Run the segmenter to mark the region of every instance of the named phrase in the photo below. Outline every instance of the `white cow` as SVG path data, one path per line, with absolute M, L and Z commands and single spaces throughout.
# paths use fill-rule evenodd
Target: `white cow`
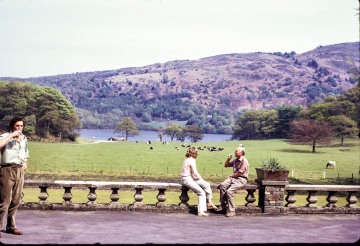
M 326 165 L 326 169 L 327 168 L 331 167 L 335 169 L 336 167 L 336 162 L 334 161 L 328 161 Z

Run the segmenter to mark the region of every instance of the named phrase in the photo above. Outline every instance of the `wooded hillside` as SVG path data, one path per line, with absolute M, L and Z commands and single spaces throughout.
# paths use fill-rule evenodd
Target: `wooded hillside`
M 267 53 L 226 54 L 195 60 L 170 61 L 166 63 L 159 63 L 141 67 L 120 68 L 116 70 L 91 72 L 29 78 L 0 78 L 1 80 L 20 81 L 27 81 L 40 85 L 51 86 L 61 91 L 66 98 L 73 104 L 84 128 L 112 128 L 125 117 L 130 117 L 139 125 L 139 129 L 154 129 L 168 126 L 172 121 L 181 124 L 197 124 L 207 133 L 226 133 L 231 134 L 235 119 L 239 117 L 245 111 L 253 109 L 270 109 L 281 105 L 306 107 L 313 103 L 318 102 L 330 95 L 337 96 L 356 85 L 359 68 L 359 42 L 320 46 L 315 49 L 301 54 L 291 51 L 284 53 L 277 52 Z

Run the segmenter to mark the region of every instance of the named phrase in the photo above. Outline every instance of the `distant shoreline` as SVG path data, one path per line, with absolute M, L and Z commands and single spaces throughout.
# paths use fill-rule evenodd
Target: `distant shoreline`
M 123 138 L 123 136 L 119 136 L 115 133 L 113 129 L 81 129 L 80 132 L 80 137 L 83 138 L 90 139 L 96 141 L 101 141 L 110 142 L 112 141 L 106 141 L 110 138 L 118 139 Z M 145 131 L 141 130 L 139 135 L 133 137 L 129 137 L 128 140 L 132 142 L 138 141 L 142 142 L 149 141 L 160 141 L 157 131 Z M 204 134 L 204 138 L 200 142 L 219 142 L 228 141 L 231 139 L 231 135 L 227 134 Z M 171 142 L 171 138 L 167 135 L 163 135 L 163 141 Z M 175 139 L 174 138 L 173 142 L 182 142 Z M 190 142 L 190 140 L 186 138 L 185 142 Z

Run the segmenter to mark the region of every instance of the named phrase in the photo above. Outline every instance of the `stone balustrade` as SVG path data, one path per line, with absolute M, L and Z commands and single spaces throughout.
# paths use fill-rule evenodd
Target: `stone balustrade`
M 144 182 L 120 182 L 86 181 L 67 181 L 63 180 L 51 181 L 37 181 L 27 180 L 25 183 L 25 188 L 36 187 L 40 189 L 39 197 L 39 202 L 23 202 L 19 208 L 24 209 L 59 210 L 77 210 L 81 211 L 96 210 L 126 210 L 133 211 L 138 210 L 156 212 L 196 212 L 196 205 L 189 205 L 189 189 L 178 183 Z M 245 201 L 245 205 L 236 207 L 236 212 L 242 214 L 260 214 L 264 213 L 269 214 L 306 213 L 321 213 L 360 214 L 360 209 L 357 205 L 358 200 L 356 196 L 357 192 L 360 191 L 360 186 L 340 185 L 303 185 L 289 184 L 287 182 L 257 182 L 257 184 L 248 184 L 243 188 L 246 192 Z M 88 189 L 87 203 L 76 204 L 72 202 L 73 196 L 71 189 Z M 52 203 L 48 202 L 48 189 L 63 189 L 62 203 Z M 134 202 L 130 204 L 122 204 L 118 201 L 123 190 L 134 190 Z M 296 206 L 295 192 L 308 192 L 307 206 Z M 148 191 L 157 191 L 156 200 L 156 204 L 144 204 L 143 200 L 144 198 L 143 193 Z M 166 191 L 174 191 L 180 194 L 178 204 L 166 204 Z M 328 192 L 327 205 L 323 207 L 317 205 L 317 199 L 315 195 L 317 191 Z M 109 190 L 109 203 L 98 203 L 96 190 Z M 347 205 L 340 207 L 336 205 L 337 200 L 336 196 L 337 192 L 347 192 Z M 212 185 L 213 191 L 218 186 Z M 254 195 L 258 191 L 258 199 Z M 284 199 L 286 191 L 288 196 Z M 288 203 L 284 205 L 284 200 Z
M 287 203 L 285 205 L 288 209 L 287 213 L 319 213 L 320 210 L 324 213 L 359 213 L 359 208 L 356 203 L 358 202 L 356 195 L 360 190 L 360 186 L 350 185 L 312 185 L 294 184 L 290 184 L 286 186 L 287 195 L 285 199 Z M 296 200 L 295 193 L 301 191 L 307 192 L 308 195 L 306 199 L 308 203 L 304 206 L 300 207 L 295 204 Z M 335 203 L 339 200 L 336 195 L 340 192 L 348 193 L 346 199 L 347 203 L 344 207 L 340 207 Z M 318 200 L 316 194 L 318 192 L 324 192 L 328 194 L 326 199 L 327 203 L 325 206 L 319 206 L 317 203 Z

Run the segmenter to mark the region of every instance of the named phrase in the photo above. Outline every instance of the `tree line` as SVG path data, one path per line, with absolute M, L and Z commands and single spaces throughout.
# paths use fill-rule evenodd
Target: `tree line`
M 245 112 L 236 120 L 232 139 L 258 139 L 281 138 L 287 138 L 291 143 L 298 144 L 310 144 L 314 153 L 316 144 L 328 144 L 334 137 L 340 139 L 340 145 L 343 145 L 345 138 L 360 137 L 359 133 L 360 123 L 360 80 L 357 85 L 344 93 L 337 98 L 333 96 L 326 97 L 324 101 L 312 104 L 307 109 L 303 107 L 287 106 L 277 107 L 270 110 L 254 110 Z
M 254 110 L 237 113 L 233 128 L 222 133 L 232 134 L 232 140 L 252 139 L 287 138 L 293 143 L 311 143 L 315 152 L 315 145 L 319 143 L 328 143 L 332 138 L 338 137 L 342 146 L 345 138 L 359 136 L 360 118 L 360 82 L 355 86 L 338 97 L 328 96 L 324 101 L 312 104 L 307 108 L 300 106 L 278 106 L 272 109 Z M 8 123 L 13 116 L 23 116 L 27 123 L 24 130 L 33 140 L 52 139 L 75 141 L 81 126 L 78 115 L 70 102 L 57 90 L 49 86 L 37 86 L 31 83 L 0 81 L 0 105 L 0 129 L 4 131 L 8 128 Z M 171 124 L 164 128 L 157 128 L 160 140 L 163 134 L 170 136 L 172 142 L 175 138 L 183 142 L 187 137 L 193 142 L 197 142 L 203 139 L 206 128 L 197 118 L 204 117 L 200 114 L 201 108 L 193 107 L 200 113 L 190 116 L 184 128 L 176 124 Z M 139 134 L 138 127 L 131 117 L 121 117 L 114 129 L 115 132 L 123 132 L 126 139 L 131 136 Z M 217 119 L 212 123 L 226 122 L 229 111 L 222 115 L 213 114 L 210 120 Z
M 167 135 L 170 136 L 172 142 L 175 138 L 180 141 L 184 142 L 186 138 L 189 138 L 191 142 L 197 142 L 203 139 L 204 135 L 204 131 L 200 127 L 196 125 L 189 125 L 182 127 L 176 124 L 172 124 L 164 129 L 160 128 L 158 131 L 159 140 L 162 141 L 163 135 Z M 139 134 L 139 130 L 135 123 L 128 116 L 116 125 L 114 132 L 117 133 L 122 133 L 126 142 L 128 138 Z
M 313 104 L 307 109 L 301 106 L 283 106 L 268 110 L 251 110 L 243 113 L 237 118 L 233 129 L 232 140 L 283 138 L 289 139 L 289 142 L 295 144 L 311 144 L 313 153 L 317 144 L 328 144 L 335 138 L 340 139 L 340 145 L 344 145 L 344 138 L 360 137 L 359 133 L 360 121 L 360 82 L 358 85 L 348 90 L 337 98 L 332 96 L 327 97 L 324 101 Z M 203 135 L 204 131 L 196 124 L 187 124 L 184 128 L 176 124 L 172 124 L 164 129 L 158 129 L 160 141 L 162 141 L 162 134 L 170 136 L 172 142 L 175 139 L 182 141 L 187 137 L 193 142 L 197 142 L 203 139 Z M 118 124 L 115 130 L 117 132 L 124 132 L 127 140 L 131 136 L 139 134 L 137 127 L 129 117 Z
M 152 99 L 144 100 L 138 95 L 134 95 L 123 93 L 113 97 L 91 98 L 84 97 L 81 101 L 76 104 L 80 119 L 84 123 L 83 127 L 91 129 L 100 128 L 100 129 L 111 128 L 124 118 L 129 117 L 136 123 L 141 130 L 155 130 L 157 128 L 148 123 L 162 121 L 183 121 L 189 124 L 196 124 L 207 133 L 232 134 L 232 127 L 237 113 L 233 113 L 225 106 L 220 109 L 212 108 L 208 109 L 203 105 L 189 101 L 191 98 L 189 94 L 180 92 Z
M 300 106 L 283 106 L 268 110 L 252 110 L 245 112 L 238 117 L 233 128 L 232 140 L 283 138 L 289 139 L 289 142 L 295 144 L 311 144 L 313 153 L 317 144 L 329 144 L 335 136 L 340 139 L 340 145 L 343 145 L 345 138 L 359 136 L 359 114 L 360 82 L 357 86 L 352 88 L 337 98 L 330 96 L 323 101 L 312 105 L 307 109 Z M 183 142 L 187 136 L 193 142 L 197 142 L 203 139 L 204 135 L 204 131 L 196 124 L 189 124 L 183 127 L 176 124 L 172 124 L 164 129 L 158 129 L 160 141 L 162 141 L 162 134 L 169 135 L 172 142 L 175 138 Z M 115 127 L 115 132 L 123 132 L 126 138 L 139 134 L 136 124 L 129 118 L 126 118 Z

